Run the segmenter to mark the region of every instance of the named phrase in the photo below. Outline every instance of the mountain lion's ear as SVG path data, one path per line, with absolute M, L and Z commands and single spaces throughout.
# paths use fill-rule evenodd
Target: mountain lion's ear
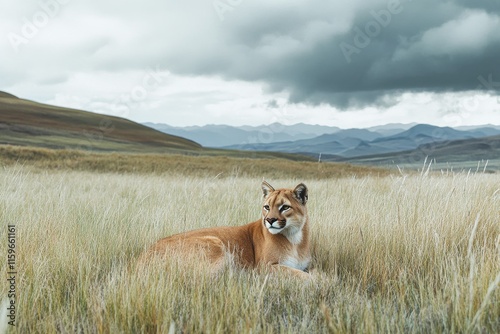
M 293 191 L 296 198 L 304 205 L 305 205 L 308 199 L 308 190 L 306 186 L 302 183 L 301 183 L 295 187 L 294 191 Z
M 276 190 L 270 185 L 270 184 L 265 181 L 263 181 L 261 186 L 262 188 L 264 198 L 265 198 L 272 192 Z

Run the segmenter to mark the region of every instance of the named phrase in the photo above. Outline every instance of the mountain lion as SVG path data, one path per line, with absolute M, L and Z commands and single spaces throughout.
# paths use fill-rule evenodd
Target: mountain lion
M 262 188 L 264 199 L 261 218 L 247 225 L 232 227 L 216 227 L 195 230 L 166 237 L 158 241 L 142 255 L 141 260 L 146 260 L 154 256 L 160 256 L 165 258 L 188 259 L 194 259 L 205 258 L 211 269 L 218 270 L 224 265 L 226 256 L 229 255 L 237 266 L 248 268 L 268 267 L 273 270 L 282 270 L 304 278 L 309 277 L 307 271 L 311 259 L 309 247 L 309 225 L 306 204 L 308 197 L 308 189 L 302 182 L 293 189 L 274 189 L 269 183 L 262 181 Z

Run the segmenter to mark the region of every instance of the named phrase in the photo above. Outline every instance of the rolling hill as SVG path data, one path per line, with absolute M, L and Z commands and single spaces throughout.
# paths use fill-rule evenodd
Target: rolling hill
M 27 146 L 35 146 L 53 148 L 78 148 L 96 151 L 125 151 L 140 152 L 144 151 L 153 152 L 188 150 L 196 151 L 201 149 L 201 145 L 186 139 L 166 134 L 137 123 L 121 118 L 84 111 L 52 106 L 18 98 L 5 92 L 0 92 L 0 144 L 7 144 Z

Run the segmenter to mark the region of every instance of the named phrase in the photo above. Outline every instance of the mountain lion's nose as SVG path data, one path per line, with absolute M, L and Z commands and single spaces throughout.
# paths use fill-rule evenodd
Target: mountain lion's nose
M 278 220 L 277 218 L 266 218 L 266 220 L 269 224 L 273 225 L 272 224 Z

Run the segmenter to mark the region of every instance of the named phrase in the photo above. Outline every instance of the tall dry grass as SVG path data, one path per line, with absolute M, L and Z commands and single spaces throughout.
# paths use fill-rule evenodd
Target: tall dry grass
M 293 186 L 300 181 L 305 181 L 311 191 L 309 204 L 315 281 L 306 283 L 287 277 L 268 276 L 229 268 L 215 277 L 200 272 L 184 271 L 174 263 L 168 265 L 157 263 L 136 272 L 133 263 L 144 248 L 163 236 L 200 227 L 243 224 L 259 218 L 261 198 L 259 185 L 262 178 L 244 177 L 210 178 L 160 174 L 120 174 L 63 171 L 43 171 L 14 166 L 0 170 L 0 187 L 1 255 L 6 253 L 6 224 L 16 224 L 19 275 L 17 282 L 17 325 L 11 333 L 70 333 L 267 332 L 367 332 L 434 333 L 444 332 L 495 333 L 500 327 L 500 175 L 458 174 L 444 176 L 423 175 L 330 179 L 267 179 L 275 186 Z M 0 294 L 4 297 L 8 288 L 6 280 L 0 282 Z M 7 274 L 2 264 L 2 278 Z

